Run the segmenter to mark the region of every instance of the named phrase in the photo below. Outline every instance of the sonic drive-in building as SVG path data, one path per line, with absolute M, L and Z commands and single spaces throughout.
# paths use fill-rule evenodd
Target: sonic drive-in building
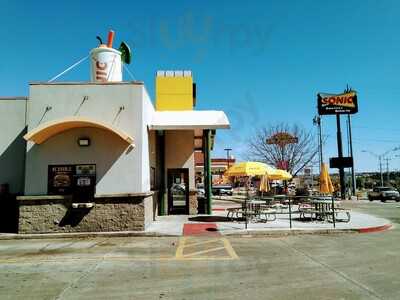
M 211 185 L 210 154 L 217 129 L 225 129 L 230 127 L 227 116 L 221 111 L 196 111 L 196 88 L 191 71 L 157 71 L 155 81 L 155 100 L 153 104 L 142 81 L 122 81 L 123 63 L 130 63 L 130 50 L 123 42 L 118 50 L 112 47 L 113 34 L 110 34 L 107 46 L 102 44 L 90 52 L 91 80 L 87 82 L 30 82 L 28 97 L 3 97 L 0 101 L 0 182 L 4 194 L 11 195 L 8 201 L 15 201 L 17 209 L 15 216 L 17 231 L 21 233 L 117 231 L 145 230 L 157 215 L 211 213 Z M 195 186 L 195 152 L 203 152 L 204 162 L 205 199 L 198 199 Z

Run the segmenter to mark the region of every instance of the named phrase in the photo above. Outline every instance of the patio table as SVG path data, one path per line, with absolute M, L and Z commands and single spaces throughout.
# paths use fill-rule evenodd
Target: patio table
M 234 218 L 238 219 L 240 214 L 241 219 L 246 217 L 250 220 L 257 221 L 264 221 L 264 222 L 276 220 L 276 209 L 271 208 L 270 206 L 265 204 L 265 202 L 261 201 L 253 201 L 248 203 L 247 204 L 247 208 L 243 205 L 242 207 L 230 208 L 227 209 L 227 216 L 228 220 L 233 220 Z M 266 218 L 262 218 L 263 215 Z M 271 217 L 273 218 L 268 218 Z
M 266 203 L 266 201 L 260 200 L 253 200 L 248 203 L 254 204 L 258 204 L 265 205 Z
M 334 203 L 334 208 L 331 201 L 321 200 L 312 200 L 310 203 L 314 205 L 314 210 L 310 210 L 313 212 L 311 213 L 315 213 L 316 219 L 322 220 L 326 220 L 330 221 L 333 217 L 333 213 L 335 213 L 335 220 L 337 221 L 348 222 L 350 221 L 350 210 L 340 207 L 340 203 Z M 338 213 L 344 213 L 346 214 L 346 218 L 337 218 Z

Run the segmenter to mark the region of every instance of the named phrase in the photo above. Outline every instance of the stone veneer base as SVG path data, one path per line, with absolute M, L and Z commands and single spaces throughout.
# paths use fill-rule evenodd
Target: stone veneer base
M 151 192 L 147 193 L 131 194 L 101 195 L 97 196 L 91 202 L 95 205 L 91 208 L 72 208 L 72 203 L 75 203 L 71 196 L 21 196 L 17 198 L 19 214 L 18 221 L 18 233 L 47 233 L 70 232 L 100 232 L 123 231 L 144 231 L 153 220 L 154 216 L 153 197 L 156 202 L 156 197 L 157 193 Z

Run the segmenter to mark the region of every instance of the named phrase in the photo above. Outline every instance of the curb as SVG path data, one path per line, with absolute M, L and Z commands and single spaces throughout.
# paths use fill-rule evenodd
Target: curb
M 357 229 L 358 232 L 361 233 L 369 233 L 382 232 L 390 229 L 394 226 L 391 224 L 385 224 L 385 225 L 373 227 L 369 227 Z
M 344 234 L 357 233 L 357 229 L 323 229 L 305 230 L 293 229 L 291 230 L 285 230 L 263 231 L 259 231 L 249 230 L 242 232 L 222 233 L 223 236 L 238 237 L 284 237 L 288 236 L 309 235 L 323 235 L 340 234 Z
M 54 233 L 32 234 L 3 234 L 5 235 L 0 234 L 0 240 L 14 240 L 37 239 L 51 239 L 74 238 L 81 239 L 101 237 L 178 237 L 182 235 L 171 234 L 171 235 L 154 232 L 143 232 L 139 231 L 137 232 L 131 231 L 126 232 L 87 232 L 65 233 Z
M 381 226 L 359 228 L 337 229 L 318 229 L 304 230 L 300 229 L 284 230 L 272 230 L 268 231 L 256 230 L 250 230 L 238 232 L 226 233 L 222 233 L 222 235 L 227 236 L 248 237 L 255 236 L 282 237 L 286 236 L 305 235 L 312 235 L 317 234 L 321 235 L 336 234 L 362 233 L 370 233 L 383 232 L 393 228 L 393 224 L 379 225 Z
M 338 234 L 361 233 L 370 233 L 383 232 L 393 228 L 393 224 L 386 224 L 381 226 L 360 228 L 336 229 L 314 229 L 310 230 L 306 229 L 279 230 L 245 230 L 237 232 L 229 232 L 219 231 L 222 236 L 237 237 L 253 237 L 251 236 L 260 237 L 264 236 L 267 237 L 280 237 L 300 235 L 313 235 L 320 234 L 318 235 Z M 154 238 L 163 237 L 180 237 L 184 235 L 170 234 L 166 234 L 154 232 L 130 231 L 123 232 L 90 232 L 68 233 L 55 233 L 33 234 L 0 234 L 0 240 L 14 240 L 37 239 L 51 239 L 74 238 L 83 239 L 101 237 L 156 237 Z

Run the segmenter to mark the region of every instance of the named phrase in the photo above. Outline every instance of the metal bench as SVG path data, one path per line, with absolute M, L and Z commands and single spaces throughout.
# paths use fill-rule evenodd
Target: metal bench
M 242 219 L 247 216 L 248 220 L 259 221 L 264 221 L 264 222 L 276 220 L 276 210 L 269 207 L 265 205 L 251 204 L 249 203 L 247 208 L 243 205 L 242 207 L 234 208 L 227 208 L 227 220 Z M 264 218 L 261 217 L 264 216 Z

